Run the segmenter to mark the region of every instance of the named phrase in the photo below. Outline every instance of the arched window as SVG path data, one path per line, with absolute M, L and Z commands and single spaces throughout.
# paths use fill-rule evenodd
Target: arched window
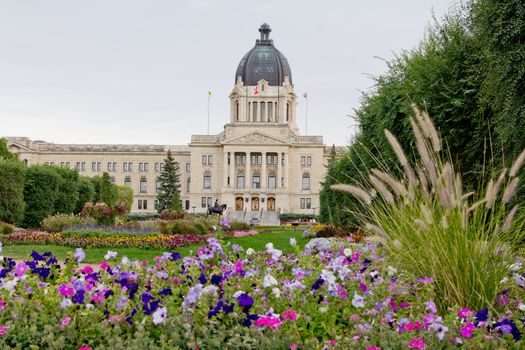
M 268 189 L 272 190 L 276 188 L 276 178 L 275 174 L 270 174 L 268 177 Z
M 191 188 L 191 179 L 192 178 L 188 177 L 186 185 L 186 192 L 189 193 Z
M 206 189 L 210 189 L 211 187 L 211 173 L 208 171 L 207 170 L 204 174 L 203 179 L 203 188 Z
M 126 178 L 125 176 L 124 182 L 124 186 L 129 187 L 131 187 L 131 177 L 127 176 Z
M 141 177 L 140 182 L 139 192 L 142 193 L 146 193 L 147 191 L 147 181 L 146 177 Z
M 290 105 L 288 102 L 286 105 L 286 119 L 287 123 L 289 121 L 290 113 Z
M 257 189 L 261 188 L 260 187 L 260 175 L 258 173 L 254 173 L 252 177 L 252 188 Z
M 245 179 L 244 174 L 243 172 L 239 172 L 237 176 L 237 189 L 243 189 L 245 186 Z
M 269 122 L 273 122 L 273 103 L 271 102 L 268 103 L 268 108 L 267 121 Z
M 239 121 L 239 104 L 238 100 L 235 104 L 235 112 L 234 121 Z
M 302 189 L 305 190 L 309 190 L 310 188 L 310 175 L 308 173 L 304 173 L 302 177 Z

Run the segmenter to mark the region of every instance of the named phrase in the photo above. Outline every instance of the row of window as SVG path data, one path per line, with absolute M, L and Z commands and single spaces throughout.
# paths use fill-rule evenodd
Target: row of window
M 209 165 L 209 166 L 213 165 L 213 155 L 202 155 L 202 164 L 205 165 Z
M 201 197 L 201 208 L 213 207 L 212 206 L 212 197 Z
M 312 157 L 310 156 L 301 156 L 301 166 L 311 166 L 312 164 Z
M 300 209 L 312 209 L 312 203 L 311 198 L 300 198 Z
M 262 154 L 252 154 L 251 157 L 251 165 L 262 165 L 263 157 L 262 159 Z M 269 165 L 278 165 L 278 156 L 276 155 L 267 155 L 266 158 L 266 164 Z M 235 165 L 245 165 L 246 163 L 246 155 L 242 154 L 238 154 L 236 155 L 235 156 Z M 284 165 L 284 158 L 282 158 L 281 161 L 281 165 L 285 166 Z
M 102 171 L 102 162 L 91 162 L 91 172 L 98 172 Z M 107 162 L 106 172 L 117 172 L 117 162 Z M 139 172 L 149 172 L 149 162 L 139 162 L 138 165 Z M 124 172 L 133 172 L 133 162 L 122 162 L 123 166 L 122 168 Z M 154 162 L 154 168 L 155 172 L 160 172 L 164 171 L 164 162 Z M 76 162 L 75 169 L 82 172 L 86 170 L 86 162 Z M 70 162 L 60 162 L 60 167 L 70 167 Z M 186 163 L 185 170 L 189 173 L 191 168 L 190 163 Z M 45 162 L 45 165 L 55 165 L 55 162 Z M 175 162 L 176 166 L 178 167 L 180 163 Z

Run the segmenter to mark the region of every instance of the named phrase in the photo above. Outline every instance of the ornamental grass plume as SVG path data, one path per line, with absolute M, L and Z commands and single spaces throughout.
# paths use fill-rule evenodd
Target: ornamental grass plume
M 370 239 L 384 244 L 392 265 L 397 264 L 416 277 L 430 277 L 434 282 L 436 304 L 442 312 L 453 306 L 467 307 L 477 310 L 496 307 L 498 294 L 506 288 L 505 283 L 501 283 L 508 271 L 524 238 L 523 229 L 525 216 L 521 214 L 518 206 L 509 207 L 519 181 L 516 175 L 525 160 L 525 151 L 520 154 L 508 172 L 506 168 L 480 185 L 478 191 L 466 193 L 463 188 L 461 176 L 457 171 L 451 159 L 442 149 L 439 135 L 428 115 L 415 109 L 417 115 L 410 120 L 416 143 L 415 152 L 417 159 L 413 162 L 408 161 L 404 151 L 394 135 L 386 129 L 385 134 L 403 170 L 403 178 L 397 178 L 378 161 L 379 169 L 371 169 L 369 174 L 361 174 L 362 186 L 334 185 L 333 189 L 346 191 L 355 196 L 363 205 L 365 212 L 357 214 Z M 370 193 L 380 193 L 372 197 Z

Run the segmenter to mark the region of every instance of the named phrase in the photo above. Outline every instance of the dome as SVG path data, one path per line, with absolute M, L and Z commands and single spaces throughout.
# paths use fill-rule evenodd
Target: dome
M 264 79 L 272 86 L 282 85 L 285 76 L 288 76 L 290 84 L 292 84 L 292 79 L 290 67 L 286 58 L 281 52 L 274 47 L 273 40 L 269 39 L 269 33 L 272 31 L 268 24 L 264 23 L 259 29 L 260 35 L 260 39 L 256 40 L 255 47 L 245 54 L 241 60 L 237 68 L 235 78 L 235 84 L 237 81 L 237 77 L 241 76 L 244 85 L 251 86 L 255 86 L 259 80 Z

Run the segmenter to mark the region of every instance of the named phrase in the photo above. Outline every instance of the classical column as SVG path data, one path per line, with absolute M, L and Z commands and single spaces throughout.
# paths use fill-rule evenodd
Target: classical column
M 283 157 L 284 161 L 284 187 L 288 188 L 289 182 L 289 156 L 287 152 L 285 152 Z
M 230 187 L 235 188 L 236 185 L 235 184 L 236 177 L 235 170 L 235 152 L 233 151 L 231 152 L 230 153 L 230 162 L 229 166 L 230 180 Z
M 277 158 L 278 156 L 277 169 L 276 188 L 279 188 L 283 186 L 281 186 L 282 168 L 282 153 L 280 152 L 278 152 Z
M 223 177 L 224 175 L 223 181 L 223 185 L 224 187 L 228 187 L 228 178 L 229 174 L 228 167 L 228 152 L 226 151 L 224 151 L 223 166 Z
M 261 188 L 266 188 L 267 176 L 267 169 L 266 167 L 267 163 L 267 158 L 266 160 L 267 154 L 268 153 L 264 152 L 262 154 L 262 159 L 261 176 L 260 185 L 261 183 Z
M 251 188 L 251 161 L 250 152 L 246 152 L 246 156 L 245 175 L 245 189 L 246 187 L 249 191 Z

